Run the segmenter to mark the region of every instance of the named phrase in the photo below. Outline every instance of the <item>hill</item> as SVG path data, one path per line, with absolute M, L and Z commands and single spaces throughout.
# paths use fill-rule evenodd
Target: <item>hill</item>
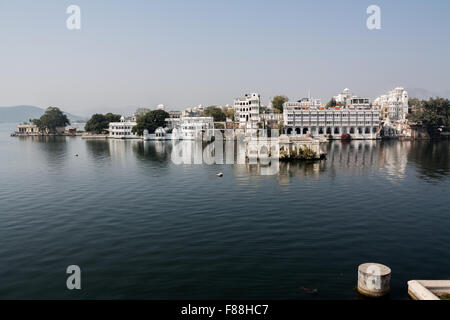
M 38 118 L 45 112 L 45 109 L 34 106 L 13 106 L 9 107 L 0 107 L 0 122 L 7 123 L 27 122 L 31 119 Z M 87 119 L 81 117 L 65 112 L 71 122 L 78 121 L 82 121 Z

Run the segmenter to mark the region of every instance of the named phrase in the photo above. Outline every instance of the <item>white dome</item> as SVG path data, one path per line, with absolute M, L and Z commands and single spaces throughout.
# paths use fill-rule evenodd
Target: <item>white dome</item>
M 282 143 L 289 143 L 290 140 L 288 136 L 284 134 L 283 134 L 279 136 L 279 142 Z
M 165 134 L 166 132 L 162 127 L 158 127 L 155 131 L 155 134 Z
M 159 104 L 157 107 L 157 110 L 164 110 L 165 108 L 163 104 Z

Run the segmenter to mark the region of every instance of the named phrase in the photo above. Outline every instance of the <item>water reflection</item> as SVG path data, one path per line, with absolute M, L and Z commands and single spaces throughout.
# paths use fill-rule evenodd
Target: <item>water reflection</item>
M 404 180 L 407 176 L 408 168 L 412 168 L 420 179 L 429 182 L 438 182 L 448 176 L 450 171 L 450 155 L 449 140 L 442 141 L 353 141 L 346 143 L 338 141 L 322 145 L 322 149 L 328 154 L 326 160 L 314 162 L 280 162 L 278 171 L 276 175 L 281 184 L 288 183 L 292 177 L 301 178 L 307 177 L 318 178 L 325 173 L 331 177 L 342 175 L 367 175 L 378 173 L 394 184 Z M 245 159 L 245 146 L 232 141 L 224 141 L 221 148 L 217 148 L 217 144 L 207 144 L 200 141 L 146 141 L 134 140 L 130 141 L 116 140 L 82 140 L 78 138 L 56 137 L 19 137 L 19 141 L 38 152 L 36 158 L 40 154 L 49 166 L 55 168 L 61 167 L 67 160 L 68 156 L 73 157 L 73 147 L 71 143 L 76 141 L 75 145 L 82 143 L 85 147 L 87 156 L 99 164 L 111 161 L 125 166 L 136 161 L 156 161 L 160 163 L 189 164 L 202 164 L 231 165 L 235 176 L 249 176 L 262 175 L 266 166 L 258 164 L 249 164 Z
M 417 141 L 411 142 L 411 148 L 415 152 L 409 152 L 407 158 L 410 162 L 415 164 L 420 178 L 430 182 L 441 180 L 449 175 L 450 169 L 450 140 L 445 140 L 443 141 L 430 142 L 426 141 Z
M 158 141 L 140 141 L 132 145 L 132 148 L 135 154 L 142 160 L 149 160 L 162 162 L 166 162 L 170 160 L 170 156 L 172 151 L 172 143 L 168 142 Z
M 403 141 L 354 141 L 346 143 L 336 141 L 323 146 L 327 153 L 326 160 L 311 162 L 280 162 L 280 168 L 278 176 L 280 184 L 287 184 L 292 177 L 300 178 L 307 177 L 318 178 L 325 173 L 333 177 L 341 175 L 367 175 L 375 173 L 379 173 L 392 183 L 399 183 L 407 177 L 408 164 L 413 165 L 419 173 L 419 178 L 428 181 L 436 181 L 448 176 L 450 171 L 450 150 L 448 141 L 427 142 Z M 252 165 L 235 166 L 235 172 L 238 176 L 246 173 L 252 175 L 260 174 L 261 167 L 257 165 Z

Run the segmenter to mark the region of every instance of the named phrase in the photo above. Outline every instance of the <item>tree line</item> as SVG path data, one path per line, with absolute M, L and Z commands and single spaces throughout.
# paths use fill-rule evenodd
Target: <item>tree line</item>
M 424 127 L 432 135 L 436 135 L 444 131 L 449 131 L 450 127 L 450 103 L 449 99 L 437 97 L 438 98 L 431 98 L 428 100 L 421 100 L 414 98 L 409 99 L 409 109 L 408 120 L 413 123 Z

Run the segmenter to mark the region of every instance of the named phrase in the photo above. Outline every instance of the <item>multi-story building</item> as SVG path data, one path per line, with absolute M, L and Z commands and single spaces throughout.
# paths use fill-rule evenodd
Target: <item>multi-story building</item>
M 168 112 L 169 116 L 170 117 L 165 119 L 168 129 L 173 129 L 178 126 L 181 120 L 182 115 L 182 111 L 170 111 Z
M 260 121 L 260 105 L 261 107 L 260 99 L 260 95 L 257 93 L 252 93 L 250 94 L 245 94 L 245 96 L 234 100 L 235 121 L 239 126 L 240 128 L 253 129 L 257 129 Z
M 181 117 L 179 123 L 177 127 L 173 129 L 172 134 L 173 138 L 178 140 L 194 140 L 201 139 L 205 137 L 213 135 L 214 131 L 214 122 L 213 117 Z
M 350 91 L 347 89 L 343 91 L 347 94 L 345 95 L 334 97 L 337 103 L 341 105 L 331 109 L 327 109 L 322 105 L 318 99 L 303 99 L 297 102 L 285 102 L 283 110 L 283 116 L 285 127 L 285 133 L 288 135 L 308 135 L 317 136 L 330 135 L 339 137 L 343 134 L 349 134 L 356 139 L 377 139 L 380 126 L 380 111 L 371 107 L 369 99 L 356 97 L 350 95 Z
M 407 116 L 408 112 L 408 106 L 409 98 L 408 93 L 405 89 L 401 87 L 397 87 L 386 95 L 383 95 L 374 100 L 374 105 L 381 110 L 382 114 L 382 120 L 388 119 L 393 122 L 400 121 L 406 121 Z
M 122 116 L 120 120 L 120 122 L 113 122 L 109 123 L 109 138 L 120 139 L 134 139 L 139 138 L 136 134 L 132 132 L 132 128 L 137 125 L 136 121 L 136 117 L 133 115 L 130 119 L 126 119 Z

